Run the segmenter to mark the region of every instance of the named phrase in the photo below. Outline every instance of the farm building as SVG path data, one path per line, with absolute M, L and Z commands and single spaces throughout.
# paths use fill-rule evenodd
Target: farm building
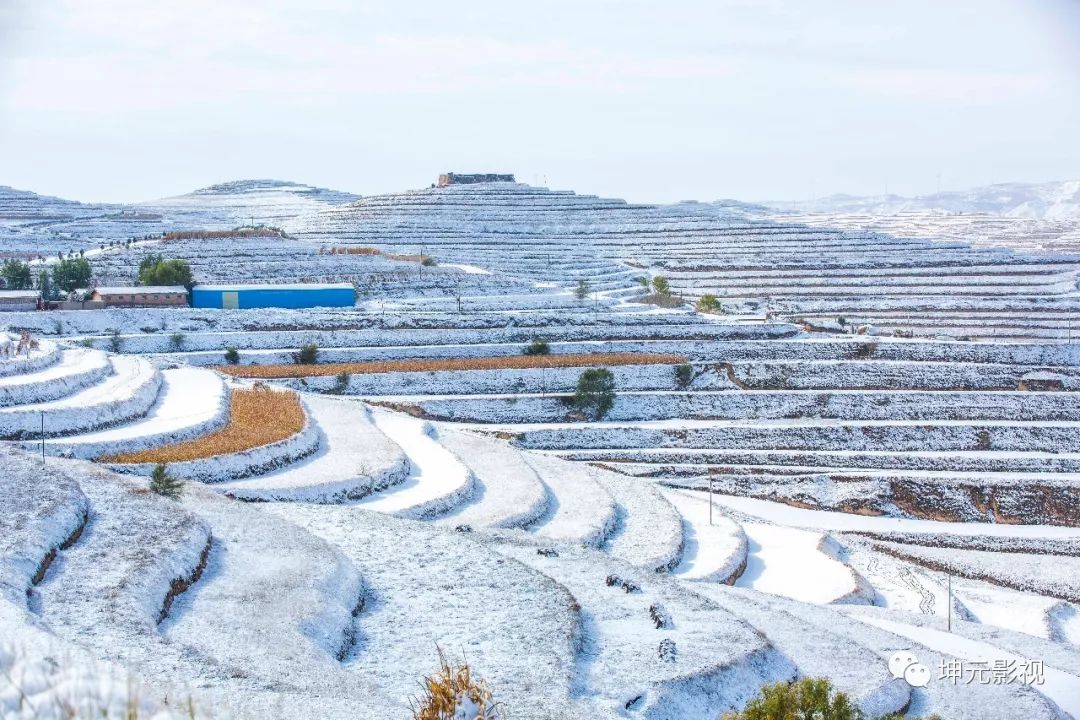
M 186 287 L 180 286 L 117 286 L 96 288 L 91 295 L 91 301 L 103 303 L 105 307 L 147 307 L 170 306 L 184 306 L 188 304 Z
M 39 296 L 39 292 L 32 290 L 0 290 L 0 311 L 9 311 L 32 310 L 36 309 Z
M 273 307 L 280 308 L 347 307 L 355 305 L 354 287 L 348 283 L 332 283 L 328 284 L 275 284 L 253 285 L 210 285 L 196 286 L 192 291 L 192 306 L 198 308 L 240 309 Z

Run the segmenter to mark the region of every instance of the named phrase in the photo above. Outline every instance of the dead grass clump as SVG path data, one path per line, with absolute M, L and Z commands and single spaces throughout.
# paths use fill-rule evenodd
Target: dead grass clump
M 166 241 L 175 240 L 208 239 L 237 238 L 264 237 L 280 237 L 282 233 L 277 228 L 263 227 L 252 228 L 237 228 L 229 230 L 205 230 L 175 231 L 164 233 L 161 239 Z
M 283 440 L 301 431 L 305 423 L 305 414 L 297 393 L 258 388 L 232 390 L 229 422 L 224 428 L 199 438 L 143 451 L 102 456 L 102 462 L 129 464 L 138 463 L 176 463 L 240 452 Z
M 647 295 L 627 299 L 631 302 L 646 304 L 651 304 L 663 308 L 676 308 L 682 306 L 684 302 L 683 298 L 675 295 L 669 294 L 652 293 Z
M 879 342 L 875 341 L 863 342 L 857 345 L 853 352 L 854 359 L 868 359 L 876 353 Z
M 340 255 L 382 256 L 388 259 L 403 262 L 419 262 L 427 266 L 435 265 L 435 259 L 431 256 L 424 254 L 399 254 L 389 253 L 370 246 L 348 247 L 330 246 L 332 247 L 320 249 L 319 254 Z
M 441 358 L 306 365 L 292 365 L 278 364 L 270 365 L 218 366 L 219 371 L 236 377 L 270 379 L 293 378 L 347 374 L 374 374 L 396 372 L 415 372 L 582 367 L 632 365 L 669 364 L 684 363 L 686 359 L 682 356 L 667 354 L 637 353 L 597 353 L 593 354 L 521 355 L 498 357 L 460 358 Z
M 412 254 L 407 255 L 397 254 L 386 254 L 385 256 L 389 259 L 404 262 L 420 262 L 426 266 L 430 266 L 434 264 L 434 258 L 428 255 Z
M 368 246 L 352 247 L 342 247 L 332 246 L 328 248 L 320 248 L 319 254 L 340 255 L 349 255 L 372 256 L 383 255 L 382 251 L 376 248 Z
M 451 665 L 441 648 L 438 648 L 440 669 L 434 674 L 423 679 L 423 695 L 419 698 L 409 699 L 414 720 L 496 720 L 505 716 L 493 699 L 493 694 L 487 683 L 481 678 L 476 677 L 466 661 Z

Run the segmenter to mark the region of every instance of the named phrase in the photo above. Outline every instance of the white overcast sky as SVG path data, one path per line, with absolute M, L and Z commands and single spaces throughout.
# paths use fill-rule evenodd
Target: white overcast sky
M 1080 0 L 579 0 L 522 2 L 319 0 L 280 2 L 225 0 L 0 0 L 0 184 L 83 200 L 135 201 L 176 194 L 224 180 L 269 176 L 369 194 L 425 186 L 444 170 L 516 172 L 521 181 L 642 201 L 694 199 L 801 199 L 835 192 L 916 194 L 935 191 L 939 171 L 946 189 L 1006 181 L 1040 181 L 1080 177 Z

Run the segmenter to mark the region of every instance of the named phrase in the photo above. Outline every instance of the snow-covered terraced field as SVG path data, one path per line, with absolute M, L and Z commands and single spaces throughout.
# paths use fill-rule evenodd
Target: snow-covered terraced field
M 357 307 L 292 311 L 122 310 L 7 313 L 6 328 L 48 338 L 29 359 L 0 359 L 0 433 L 17 447 L 3 448 L 0 497 L 0 637 L 26 641 L 29 664 L 70 649 L 135 671 L 153 701 L 188 689 L 220 717 L 277 718 L 406 718 L 421 677 L 436 670 L 438 644 L 452 659 L 465 656 L 512 718 L 710 718 L 743 706 L 764 683 L 825 675 L 875 720 L 885 712 L 957 720 L 1076 717 L 1080 674 L 1080 347 L 1067 342 L 1080 309 L 1075 276 L 1080 256 L 985 245 L 799 222 L 728 204 L 641 205 L 510 183 L 454 186 L 365 198 L 302 186 L 252 180 L 140 206 L 90 207 L 6 191 L 0 201 L 37 221 L 4 223 L 3 240 L 13 248 L 40 236 L 86 248 L 100 279 L 128 279 L 148 253 L 188 258 L 199 281 L 346 279 L 360 290 Z M 588 422 L 572 400 L 581 367 L 312 374 L 272 383 L 300 391 L 305 427 L 277 442 L 170 466 L 189 482 L 176 502 L 146 491 L 150 465 L 105 466 L 86 461 L 205 438 L 230 423 L 230 391 L 246 384 L 214 370 L 237 347 L 241 365 L 292 364 L 301 345 L 317 345 L 317 363 L 512 358 L 539 338 L 556 354 L 666 353 L 686 362 L 612 367 L 616 397 L 605 418 Z M 889 675 L 890 655 L 909 649 L 933 670 L 950 658 L 1016 657 L 1046 660 L 1046 684 L 963 685 L 935 678 L 923 689 Z M 288 236 L 158 241 L 108 248 L 109 241 L 176 230 L 233 228 L 247 217 L 282 228 Z M 634 303 L 658 274 L 689 300 L 711 292 L 725 307 L 720 315 Z M 329 253 L 341 247 L 375 247 L 384 255 Z M 435 268 L 387 255 L 435 257 Z M 951 613 L 954 635 L 936 635 Z

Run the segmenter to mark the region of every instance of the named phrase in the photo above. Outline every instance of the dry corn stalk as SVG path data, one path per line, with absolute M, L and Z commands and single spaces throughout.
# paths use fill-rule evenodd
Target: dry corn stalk
M 424 678 L 423 683 L 424 693 L 421 698 L 409 700 L 414 720 L 498 720 L 504 717 L 487 683 L 483 679 L 475 677 L 466 660 L 451 666 L 442 649 L 437 646 L 440 668 L 435 674 Z
M 265 387 L 255 387 L 250 389 L 232 389 L 229 422 L 224 428 L 204 436 L 191 440 L 142 451 L 103 456 L 100 460 L 113 463 L 174 463 L 239 452 L 283 440 L 301 431 L 305 423 L 305 414 L 297 393 L 272 390 Z

